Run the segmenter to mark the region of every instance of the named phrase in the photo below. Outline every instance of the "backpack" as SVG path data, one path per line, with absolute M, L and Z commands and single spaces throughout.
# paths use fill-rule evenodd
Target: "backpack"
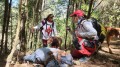
M 46 23 L 46 29 L 47 27 L 47 20 L 44 21 L 43 19 L 42 23 L 42 27 L 40 27 L 41 32 L 43 29 L 43 27 Z M 54 26 L 54 21 L 52 24 L 52 29 Z
M 97 36 L 99 37 L 101 33 L 101 27 L 97 20 L 98 19 L 92 18 L 91 17 L 92 23 L 92 24 L 94 28 L 97 32 Z
M 92 24 L 94 28 L 97 32 L 97 37 L 98 35 L 99 39 L 98 41 L 102 43 L 103 43 L 104 40 L 106 35 L 106 30 L 104 26 L 102 24 L 98 23 L 97 19 L 95 18 L 91 18 L 92 22 Z

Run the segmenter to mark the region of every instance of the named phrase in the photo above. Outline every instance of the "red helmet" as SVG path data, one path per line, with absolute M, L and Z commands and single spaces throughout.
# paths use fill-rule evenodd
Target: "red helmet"
M 75 11 L 70 15 L 71 17 L 75 15 L 78 15 L 76 16 L 80 17 L 84 16 L 84 12 L 81 10 L 77 10 Z

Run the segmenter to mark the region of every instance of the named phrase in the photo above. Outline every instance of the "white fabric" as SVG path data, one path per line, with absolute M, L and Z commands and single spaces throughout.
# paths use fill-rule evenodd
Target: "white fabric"
M 89 38 L 93 38 L 93 36 L 95 40 L 98 40 L 97 32 L 93 27 L 92 23 L 91 22 L 87 20 L 83 20 L 78 26 L 76 30 L 77 30 L 80 36 L 84 38 L 85 37 Z
M 49 39 L 50 37 L 53 37 L 57 35 L 57 29 L 56 29 L 56 25 L 54 21 L 54 26 L 52 27 L 52 23 L 51 23 L 47 21 L 47 24 L 43 25 L 42 22 L 37 25 L 35 27 L 33 27 L 34 29 L 40 29 L 40 27 L 42 27 L 43 26 L 43 30 L 42 30 L 43 36 L 42 36 L 42 39 L 48 40 L 47 39 Z M 46 32 L 46 30 L 49 30 L 50 31 L 50 33 Z M 50 31 L 51 29 L 52 31 Z M 45 23 L 45 20 L 44 20 Z M 46 28 L 46 27 L 48 27 Z M 47 25 L 47 26 L 46 25 Z

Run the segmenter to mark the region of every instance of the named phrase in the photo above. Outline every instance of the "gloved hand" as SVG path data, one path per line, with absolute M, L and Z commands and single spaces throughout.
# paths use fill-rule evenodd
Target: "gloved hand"
M 75 33 L 77 37 L 81 37 L 78 31 L 75 31 Z

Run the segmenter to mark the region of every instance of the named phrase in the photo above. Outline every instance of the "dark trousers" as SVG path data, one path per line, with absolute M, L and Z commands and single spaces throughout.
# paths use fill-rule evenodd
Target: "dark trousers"
M 43 47 L 47 47 L 47 40 L 43 39 L 42 38 Z

